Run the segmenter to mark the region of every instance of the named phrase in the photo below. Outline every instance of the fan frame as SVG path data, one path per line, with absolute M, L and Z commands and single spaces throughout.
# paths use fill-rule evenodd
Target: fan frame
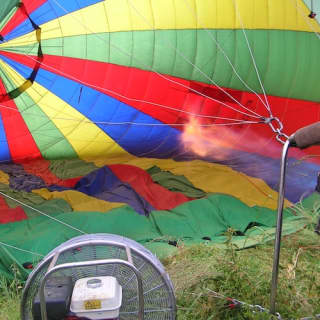
M 28 292 L 35 278 L 45 265 L 50 261 L 49 266 L 40 283 L 40 303 L 42 320 L 47 320 L 47 314 L 45 296 L 44 290 L 47 279 L 55 272 L 65 269 L 69 269 L 77 267 L 82 267 L 98 265 L 117 264 L 122 264 L 132 269 L 137 279 L 139 300 L 138 319 L 143 320 L 144 318 L 144 303 L 142 279 L 140 271 L 134 266 L 131 253 L 132 252 L 149 262 L 162 277 L 165 284 L 168 289 L 173 289 L 172 284 L 160 261 L 157 264 L 152 258 L 152 253 L 140 244 L 130 239 L 112 234 L 92 234 L 73 238 L 60 245 L 51 251 L 37 266 L 31 273 L 27 280 L 23 291 L 21 303 L 21 320 L 29 320 L 27 315 L 25 306 L 28 298 Z M 65 252 L 84 246 L 113 246 L 125 249 L 128 261 L 120 259 L 103 259 L 66 263 L 56 265 L 59 256 Z M 168 290 L 169 295 L 173 305 L 174 318 L 176 318 L 176 302 L 173 290 Z M 110 236 L 119 240 L 99 239 L 93 239 L 94 236 Z M 87 236 L 87 240 L 78 240 L 81 239 L 85 239 Z

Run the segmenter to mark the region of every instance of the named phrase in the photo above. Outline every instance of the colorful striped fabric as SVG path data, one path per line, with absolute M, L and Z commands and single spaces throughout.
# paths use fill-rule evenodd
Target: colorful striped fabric
M 35 159 L 106 159 L 106 164 L 115 164 L 118 158 L 122 164 L 136 157 L 184 160 L 200 159 L 227 165 L 240 172 L 265 180 L 270 187 L 276 189 L 281 145 L 276 139 L 277 130 L 289 135 L 304 125 L 320 120 L 320 84 L 318 80 L 320 67 L 319 14 L 311 17 L 311 0 L 161 0 L 67 0 L 28 0 L 14 1 L 2 0 L 0 7 L 0 160 L 19 163 L 26 167 L 25 162 Z M 288 170 L 293 183 L 300 182 L 296 190 L 290 191 L 289 199 L 296 202 L 304 192 L 313 188 L 317 173 L 320 169 L 319 148 L 311 148 L 302 152 L 294 150 L 291 155 L 292 168 Z M 297 170 L 296 159 L 305 158 Z M 76 181 L 67 181 L 65 187 L 72 187 Z M 317 13 L 320 9 L 317 3 L 312 9 Z
M 0 273 L 11 279 L 12 264 L 16 264 L 24 277 L 29 273 L 22 266 L 29 261 L 38 261 L 39 256 L 79 233 L 75 228 L 90 232 L 110 232 L 135 239 L 160 255 L 177 249 L 168 244 L 167 239 L 184 240 L 184 244 L 199 243 L 210 237 L 215 244 L 227 240 L 220 234 L 232 227 L 244 234 L 235 240 L 239 248 L 272 239 L 277 203 L 282 142 L 299 128 L 320 120 L 320 1 L 306 0 L 0 0 L 0 262 Z M 320 146 L 301 150 L 291 148 L 287 168 L 286 207 L 315 191 L 320 170 Z M 198 200 L 180 190 L 169 190 L 153 181 L 147 170 L 155 166 L 167 172 L 170 177 L 180 177 L 203 198 Z M 289 234 L 305 226 L 305 217 L 293 216 L 284 222 L 284 234 Z M 255 237 L 246 228 L 259 222 Z M 312 206 L 319 197 L 317 193 Z
M 10 188 L 10 192 L 16 193 L 16 200 L 18 192 L 25 192 L 26 196 L 31 193 L 42 197 L 43 201 L 57 198 L 66 200 L 74 210 L 92 210 L 94 206 L 96 211 L 105 212 L 113 208 L 126 204 L 134 208 L 136 212 L 148 216 L 152 210 L 170 210 L 183 203 L 192 200 L 180 192 L 174 192 L 170 191 L 158 184 L 154 183 L 150 175 L 145 171 L 135 166 L 129 165 L 116 165 L 104 166 L 94 170 L 88 174 L 74 178 L 66 179 L 61 179 L 52 172 L 49 167 L 50 161 L 38 161 L 23 165 L 17 164 L 0 164 L 1 171 L 8 175 L 8 188 Z M 8 206 L 2 209 L 8 209 L 8 213 L 4 214 L 0 214 L 0 222 L 2 218 L 9 222 L 10 209 Z M 16 221 L 18 218 L 13 217 L 11 221 Z M 57 190 L 61 195 L 54 194 Z M 8 190 L 4 190 L 5 194 L 8 194 Z M 116 204 L 106 204 L 110 202 Z M 83 205 L 88 202 L 87 206 Z

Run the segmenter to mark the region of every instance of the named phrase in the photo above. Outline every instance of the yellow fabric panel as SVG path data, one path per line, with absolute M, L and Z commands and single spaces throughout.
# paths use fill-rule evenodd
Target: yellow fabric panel
M 104 1 L 110 28 L 110 32 L 131 30 L 168 29 L 193 29 L 197 28 L 214 29 L 251 29 L 276 29 L 306 31 L 320 31 L 320 27 L 317 22 L 312 20 L 307 17 L 310 10 L 305 6 L 301 0 L 193 0 L 115 0 L 111 1 Z M 316 29 L 312 30 L 311 25 Z
M 38 42 L 35 31 L 32 32 L 27 34 L 12 40 L 0 44 L 0 48 L 2 49 L 2 48 L 18 46 L 23 46 L 38 43 Z
M 243 29 L 259 29 L 290 30 L 312 32 L 320 32 L 320 24 L 314 19 L 307 18 L 310 11 L 302 0 L 181 0 L 107 0 L 66 15 L 41 25 L 41 40 L 93 33 L 128 31 L 157 29 L 161 30 L 172 29 Z M 33 32 L 8 42 L 0 44 L 2 48 L 6 47 L 19 46 L 37 42 L 36 34 Z
M 189 5 L 187 5 L 187 1 L 180 1 L 164 0 L 162 1 L 151 1 L 152 5 L 152 15 L 146 18 L 149 23 L 149 30 L 150 28 L 150 21 L 155 22 L 151 25 L 155 29 L 161 29 L 159 30 L 168 29 L 193 29 L 197 28 L 197 18 L 196 13 L 191 6 L 194 6 L 194 1 L 189 1 Z M 145 2 L 140 0 L 139 2 Z
M 134 161 L 136 158 L 138 162 L 142 159 L 130 154 L 124 154 L 120 155 L 114 154 L 109 154 L 107 160 L 105 156 L 103 158 L 99 157 L 93 157 L 88 155 L 88 156 L 82 158 L 82 160 L 89 162 L 91 162 L 97 166 L 97 167 L 101 167 L 107 164 L 109 165 L 116 164 L 123 164 L 128 162 L 129 161 Z
M 9 175 L 1 170 L 0 171 L 0 183 L 7 184 L 8 186 L 9 182 Z
M 104 1 L 106 15 L 108 22 L 108 32 L 112 32 L 134 30 L 148 30 L 152 29 L 150 26 L 150 19 L 152 11 L 150 9 L 150 1 L 146 1 L 142 0 L 143 3 L 141 7 L 141 0 L 136 0 L 132 2 L 129 0 L 118 0 L 114 1 Z M 137 11 L 142 13 L 139 18 Z M 138 10 L 134 11 L 132 4 Z M 145 16 L 145 20 L 141 18 Z
M 105 158 L 97 159 L 94 162 L 96 166 L 101 167 L 105 165 L 115 164 L 119 163 L 137 166 L 145 170 L 155 165 L 176 175 L 182 175 L 189 179 L 194 186 L 208 193 L 225 193 L 236 197 L 245 203 L 250 206 L 263 206 L 275 210 L 277 206 L 278 193 L 272 189 L 261 179 L 251 177 L 236 171 L 227 166 L 205 162 L 200 160 L 181 162 L 177 162 L 170 159 L 158 159 L 138 158 L 130 159 L 121 157 L 117 158 L 115 157 L 110 160 Z M 285 200 L 285 207 L 292 206 L 291 201 Z M 36 193 L 40 193 L 36 189 Z M 56 193 L 61 195 L 61 192 Z M 41 196 L 46 197 L 41 194 Z
M 123 203 L 113 202 L 109 202 L 92 197 L 89 196 L 81 192 L 76 191 L 72 190 L 58 192 L 58 191 L 51 192 L 45 188 L 34 190 L 32 192 L 37 194 L 47 200 L 56 199 L 64 199 L 71 206 L 74 211 L 89 211 L 106 212 L 114 208 L 120 207 L 124 205 Z
M 272 189 L 261 179 L 250 177 L 242 173 L 236 171 L 227 166 L 205 162 L 200 160 L 196 160 L 188 162 L 179 162 L 169 159 L 155 159 L 138 158 L 125 162 L 128 164 L 137 166 L 145 170 L 155 165 L 176 175 L 182 175 L 189 179 L 194 186 L 208 193 L 223 193 L 235 196 L 249 206 L 261 206 L 273 209 L 277 208 L 278 193 Z M 105 159 L 95 161 L 96 166 L 101 166 L 111 164 Z M 291 201 L 285 200 L 285 207 L 292 205 Z
M 277 208 L 278 193 L 272 189 L 261 179 L 250 177 L 242 173 L 235 171 L 229 167 L 223 165 L 208 163 L 199 160 L 197 161 L 192 161 L 190 164 L 186 163 L 175 162 L 163 164 L 159 162 L 159 167 L 164 170 L 168 170 L 174 174 L 183 175 L 187 178 L 197 187 L 207 192 L 220 193 L 224 193 L 232 195 L 238 198 L 249 206 L 253 206 L 255 205 L 267 207 L 273 209 Z M 285 206 L 291 205 L 290 201 L 286 201 Z
M 66 140 L 70 143 L 80 158 L 92 156 L 91 157 L 109 154 L 116 155 L 130 155 L 97 126 L 75 109 L 64 101 L 40 85 L 34 82 L 32 86 L 27 89 L 26 92 L 56 126 L 64 136 Z M 18 86 L 25 81 L 17 72 L 1 61 L 0 64 L 3 69 Z

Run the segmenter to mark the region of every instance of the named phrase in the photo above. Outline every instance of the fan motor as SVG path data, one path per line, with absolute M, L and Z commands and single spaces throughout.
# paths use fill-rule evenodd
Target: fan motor
M 47 316 L 49 320 L 59 320 L 63 319 L 68 320 L 84 319 L 93 320 L 118 320 L 120 308 L 122 303 L 122 288 L 115 277 L 106 276 L 104 277 L 88 277 L 77 280 L 74 286 L 70 277 L 55 277 L 48 280 L 45 290 L 46 305 L 47 311 Z M 41 320 L 41 310 L 39 292 L 34 300 L 33 307 L 33 314 L 34 320 Z
M 92 234 L 73 238 L 54 249 L 36 266 L 29 276 L 24 289 L 21 302 L 21 320 L 143 320 L 146 316 L 147 320 L 176 320 L 176 306 L 173 285 L 161 262 L 147 249 L 133 240 L 112 234 Z

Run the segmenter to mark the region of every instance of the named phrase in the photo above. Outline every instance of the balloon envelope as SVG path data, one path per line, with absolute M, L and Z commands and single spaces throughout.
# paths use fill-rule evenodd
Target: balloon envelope
M 112 232 L 157 245 L 154 240 L 165 234 L 198 242 L 210 237 L 219 243 L 224 242 L 222 233 L 232 226 L 244 235 L 249 227 L 258 223 L 262 230 L 273 228 L 276 204 L 282 142 L 299 128 L 320 120 L 320 58 L 320 8 L 318 3 L 299 0 L 22 0 L 0 0 L 0 170 L 0 205 L 1 241 L 28 251 L 23 253 L 15 248 L 0 246 L 0 272 L 8 273 L 13 260 L 21 266 L 37 252 L 43 253 L 83 230 L 87 232 Z M 320 168 L 319 147 L 313 147 L 302 151 L 292 148 L 288 163 L 286 197 L 294 203 L 315 189 Z M 288 233 L 295 231 L 305 224 L 289 217 Z M 207 221 L 211 219 L 217 228 L 216 234 L 209 234 L 213 229 Z M 62 219 L 66 224 L 58 224 L 52 217 Z M 140 215 L 153 215 L 151 220 Z M 221 192 L 228 195 L 209 195 Z

